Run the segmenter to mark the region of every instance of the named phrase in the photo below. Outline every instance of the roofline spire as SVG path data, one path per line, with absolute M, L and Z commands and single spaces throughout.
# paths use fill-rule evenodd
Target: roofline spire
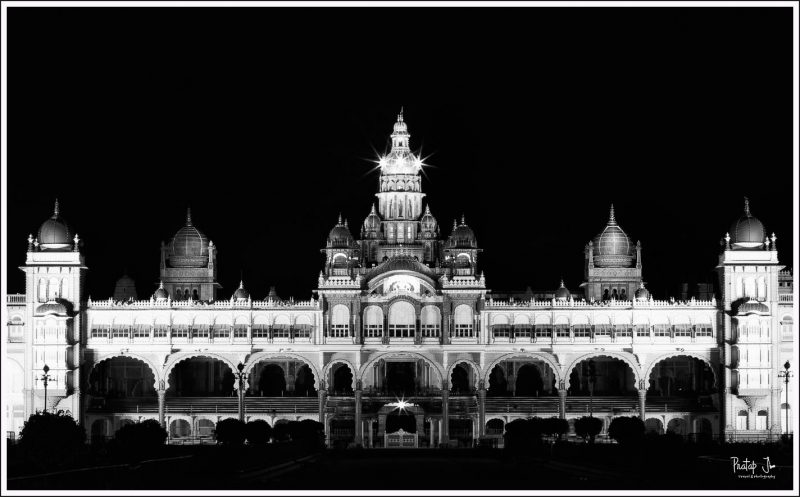
M 398 122 L 403 122 L 404 120 L 403 116 L 404 112 L 404 108 L 402 105 L 401 108 L 399 115 L 398 113 L 398 119 L 397 117 Z
M 187 226 L 191 226 L 192 225 L 191 212 L 191 208 L 189 207 L 187 207 L 186 220 L 186 224 Z
M 616 224 L 614 207 L 612 202 L 611 206 L 610 204 L 609 220 L 608 225 L 612 225 Z
M 56 197 L 54 207 L 54 211 L 53 218 L 55 218 L 59 216 L 60 209 L 59 208 L 59 202 L 57 198 Z
M 745 196 L 744 199 L 744 212 L 748 217 L 751 216 L 750 208 L 749 204 L 749 200 L 747 196 Z

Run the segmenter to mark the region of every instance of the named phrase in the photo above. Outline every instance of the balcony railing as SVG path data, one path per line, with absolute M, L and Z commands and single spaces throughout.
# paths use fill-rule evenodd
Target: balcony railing
M 24 294 L 10 294 L 8 295 L 7 296 L 7 304 L 25 304 L 26 302 L 26 295 Z

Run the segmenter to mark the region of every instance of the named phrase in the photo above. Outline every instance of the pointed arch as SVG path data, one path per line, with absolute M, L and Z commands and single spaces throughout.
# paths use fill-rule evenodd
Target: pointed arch
M 460 364 L 465 363 L 470 366 L 475 376 L 476 382 L 475 388 L 480 387 L 477 383 L 483 380 L 483 375 L 480 366 L 472 360 L 463 358 L 452 361 L 454 362 L 448 366 L 446 373 L 446 378 L 447 382 L 448 390 L 453 388 L 452 381 L 452 375 L 454 370 L 456 366 Z
M 713 387 L 719 391 L 720 387 L 718 372 L 711 360 L 709 356 L 700 353 L 688 351 L 672 351 L 661 355 L 652 360 L 646 369 L 641 379 L 645 382 L 646 387 L 656 365 L 660 362 L 670 358 L 682 356 L 694 358 L 703 361 L 708 366 L 712 373 L 714 381 Z
M 226 357 L 217 353 L 203 352 L 193 352 L 189 353 L 176 355 L 169 359 L 165 365 L 162 377 L 165 390 L 169 388 L 169 378 L 173 368 L 179 363 L 192 358 L 199 357 L 206 357 L 218 360 L 222 362 L 230 368 L 232 372 L 236 372 L 237 370 L 236 364 Z M 234 383 L 235 387 L 239 386 Z
M 355 367 L 351 361 L 343 358 L 336 358 L 325 364 L 322 370 L 322 375 L 321 379 L 327 382 L 330 381 L 330 385 L 326 383 L 324 388 L 332 388 L 333 379 L 328 380 L 328 376 L 332 371 L 334 365 L 339 364 L 343 364 L 349 367 L 353 377 L 352 382 L 352 386 L 353 390 L 356 390 L 360 377 L 359 370 Z M 321 382 L 317 382 L 318 386 L 320 386 Z
M 593 352 L 580 355 L 572 361 L 564 373 L 565 388 L 568 389 L 571 387 L 570 382 L 571 373 L 579 363 L 587 359 L 598 357 L 607 357 L 620 360 L 626 363 L 632 371 L 634 379 L 634 387 L 642 387 L 641 381 L 642 379 L 641 370 L 636 362 L 630 357 L 622 353 L 610 351 L 601 351 L 599 352 Z
M 444 371 L 440 365 L 430 358 L 420 353 L 407 351 L 397 352 L 393 352 L 389 351 L 380 353 L 362 365 L 358 373 L 359 378 L 364 378 L 365 373 L 378 361 L 384 358 L 399 357 L 408 357 L 422 360 L 431 367 L 431 369 L 438 375 L 438 385 L 444 385 Z
M 563 380 L 563 372 L 561 368 L 558 364 L 555 357 L 547 353 L 541 352 L 514 352 L 505 354 L 497 358 L 486 367 L 483 372 L 483 380 L 488 387 L 489 382 L 489 378 L 494 367 L 504 361 L 520 358 L 522 359 L 527 358 L 540 360 L 547 364 L 553 372 L 556 380 L 556 385 L 560 385 Z
M 315 380 L 315 385 L 319 386 L 319 381 L 323 378 L 317 366 L 308 358 L 298 354 L 287 352 L 260 352 L 250 356 L 244 364 L 244 372 L 249 375 L 257 363 L 265 360 L 278 359 L 293 359 L 304 363 L 310 368 Z
M 158 391 L 162 378 L 160 368 L 156 367 L 154 363 L 146 357 L 133 353 L 120 351 L 103 355 L 95 359 L 92 364 L 86 377 L 86 391 L 88 391 L 90 387 L 89 380 L 92 371 L 96 366 L 105 361 L 118 357 L 130 358 L 141 361 L 149 368 L 154 377 L 154 389 Z

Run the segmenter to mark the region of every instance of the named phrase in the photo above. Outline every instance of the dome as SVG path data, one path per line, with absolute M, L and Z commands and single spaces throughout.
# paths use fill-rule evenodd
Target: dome
M 131 298 L 135 300 L 137 299 L 137 293 L 134 280 L 126 274 L 125 274 L 117 280 L 113 296 L 114 300 L 121 301 L 127 300 Z
M 343 248 L 352 246 L 355 242 L 347 225 L 347 220 L 343 223 L 340 215 L 337 223 L 329 234 L 327 243 L 328 247 L 341 247 Z
M 190 208 L 187 212 L 186 224 L 175 235 L 170 243 L 170 255 L 169 259 L 171 267 L 192 267 L 197 268 L 207 266 L 209 254 L 209 241 L 207 237 L 192 224 Z
M 53 215 L 42 224 L 38 231 L 38 236 L 39 248 L 42 250 L 69 250 L 72 246 L 72 241 L 70 229 L 66 222 L 60 217 L 58 200 L 56 200 Z
M 164 289 L 163 285 L 163 281 L 162 280 L 159 287 L 155 292 L 153 296 L 154 300 L 166 300 L 170 297 L 169 296 L 168 292 Z
M 38 306 L 35 313 L 38 315 L 52 315 L 67 316 L 67 310 L 65 306 L 61 303 L 54 300 L 48 300 L 47 302 Z
M 640 287 L 636 290 L 635 295 L 636 300 L 649 300 L 650 296 L 649 292 L 645 287 L 643 282 L 641 282 Z
M 233 300 L 247 300 L 251 297 L 248 291 L 244 289 L 243 285 L 243 281 L 240 281 L 240 285 L 239 287 L 235 292 L 233 296 Z
M 374 203 L 373 203 L 370 213 L 367 217 L 364 222 L 364 230 L 370 232 L 376 232 L 380 230 L 381 220 L 376 211 Z
M 431 213 L 428 205 L 426 205 L 425 211 L 420 221 L 421 231 L 432 233 L 436 231 L 437 227 L 437 221 Z
M 473 248 L 477 248 L 477 241 L 473 230 L 466 225 L 463 216 L 462 217 L 461 224 L 457 224 L 454 220 L 453 230 L 448 240 L 448 244 L 450 247 Z
M 749 204 L 749 200 L 745 196 L 744 214 L 732 224 L 729 234 L 731 238 L 730 241 L 734 249 L 754 249 L 763 247 L 766 235 L 764 227 L 760 220 L 751 215 Z
M 555 299 L 558 300 L 565 300 L 569 299 L 571 295 L 570 291 L 566 288 L 562 278 L 560 286 L 556 291 L 555 294 Z
M 769 307 L 763 303 L 751 299 L 739 305 L 737 309 L 737 315 L 743 316 L 753 314 L 765 315 L 769 315 L 770 313 Z
M 615 220 L 613 204 L 610 209 L 609 220 L 605 229 L 592 240 L 593 250 L 594 264 L 599 267 L 632 267 L 634 262 L 634 251 L 635 247 L 628 236 L 624 232 Z

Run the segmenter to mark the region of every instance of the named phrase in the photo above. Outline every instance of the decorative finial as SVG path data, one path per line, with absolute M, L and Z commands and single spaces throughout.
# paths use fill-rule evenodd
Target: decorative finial
M 190 207 L 187 207 L 186 222 L 187 227 L 192 225 L 191 212 L 191 211 Z
M 726 246 L 727 249 L 730 249 L 730 242 L 731 238 L 729 232 L 726 232 L 725 238 Z
M 338 218 L 338 223 L 336 224 L 341 225 L 342 225 L 342 218 L 341 213 L 339 213 Z
M 74 241 L 74 245 L 73 249 L 76 253 L 79 249 L 79 242 L 80 240 L 78 234 L 76 233 L 73 240 Z
M 565 288 L 565 286 L 564 281 L 562 276 L 560 284 L 560 288 Z
M 772 245 L 772 250 L 777 250 L 776 247 L 776 242 L 777 238 L 774 232 L 773 232 L 771 237 Z
M 457 227 L 457 222 L 454 218 L 453 223 L 453 229 L 454 231 Z
M 56 197 L 55 201 L 53 218 L 57 218 L 59 216 L 59 212 L 60 212 L 58 199 Z
M 161 279 L 159 289 L 164 289 L 163 283 L 163 279 L 162 281 Z
M 404 109 L 402 105 L 401 108 L 399 115 L 398 113 L 398 122 L 403 122 L 404 119 L 403 118 Z
M 462 214 L 461 221 L 461 225 L 465 225 L 465 217 L 463 213 Z
M 375 205 L 376 204 L 372 203 L 371 211 L 370 214 L 376 214 L 376 210 Z
M 240 285 L 239 289 L 243 289 L 243 280 L 240 280 Z
M 643 289 L 645 288 L 645 287 L 643 282 L 644 281 L 640 282 L 640 287 L 638 288 Z
M 749 199 L 745 195 L 744 200 L 744 211 L 746 216 L 750 217 L 751 215 L 749 204 Z
M 28 239 L 27 237 L 28 245 L 28 251 L 32 251 L 33 247 L 33 239 L 32 234 L 29 234 Z
M 613 203 L 612 203 L 610 207 L 609 220 L 608 224 L 611 225 L 616 224 L 614 208 Z
M 348 225 L 348 221 L 346 218 L 344 221 L 344 227 L 349 229 Z
M 425 214 L 427 215 L 431 215 L 430 208 L 429 210 L 429 205 L 426 204 L 425 210 Z
M 35 238 L 33 243 L 35 248 L 38 249 L 39 244 L 38 240 L 38 236 L 37 238 Z

